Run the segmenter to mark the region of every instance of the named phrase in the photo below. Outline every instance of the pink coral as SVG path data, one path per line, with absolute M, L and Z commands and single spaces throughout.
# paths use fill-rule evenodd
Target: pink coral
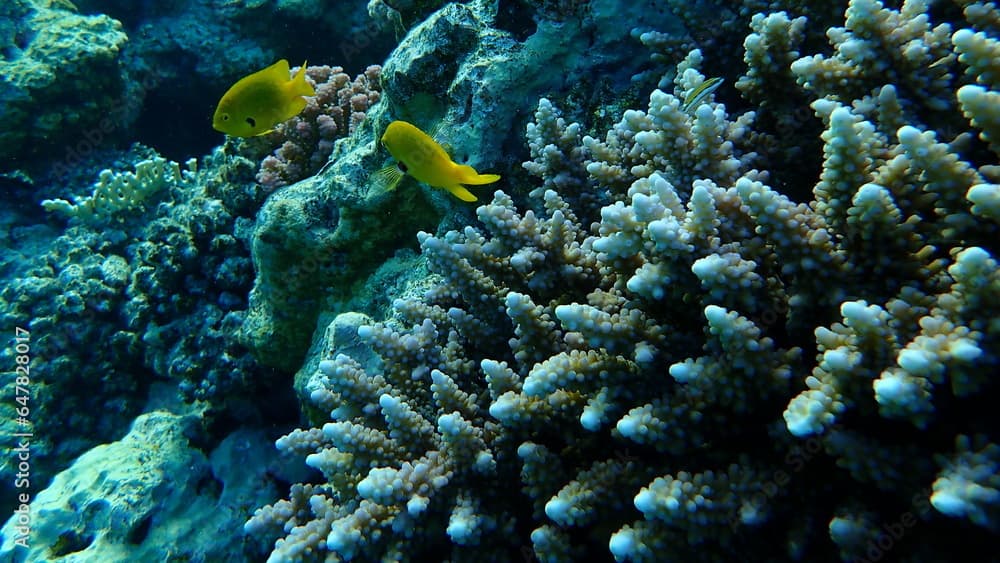
M 365 117 L 367 110 L 379 100 L 381 88 L 380 83 L 381 66 L 372 65 L 352 80 L 341 67 L 313 66 L 307 68 L 306 77 L 315 88 L 316 96 L 307 98 L 307 106 L 300 114 L 278 125 L 270 135 L 278 147 L 273 153 L 262 160 L 256 180 L 269 191 L 293 183 L 317 172 L 327 161 L 333 149 L 334 141 L 351 133 Z

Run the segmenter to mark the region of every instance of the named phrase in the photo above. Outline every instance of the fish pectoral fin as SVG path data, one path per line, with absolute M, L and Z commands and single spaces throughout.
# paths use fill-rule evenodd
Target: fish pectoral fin
M 375 194 L 383 193 L 394 190 L 406 174 L 400 169 L 396 163 L 392 163 L 371 174 L 371 189 L 375 190 Z
M 263 136 L 271 133 L 275 131 L 276 130 L 272 128 L 254 135 L 256 137 Z
M 444 128 L 444 120 L 439 120 L 426 132 L 429 136 L 439 142 L 438 140 Z
M 445 139 L 446 138 L 447 128 L 444 120 L 440 120 L 426 133 L 436 142 L 449 154 L 451 154 L 451 147 Z
M 463 201 L 469 202 L 473 202 L 477 201 L 477 198 L 463 186 L 459 184 L 454 184 L 452 185 L 441 186 L 446 190 L 453 195 Z

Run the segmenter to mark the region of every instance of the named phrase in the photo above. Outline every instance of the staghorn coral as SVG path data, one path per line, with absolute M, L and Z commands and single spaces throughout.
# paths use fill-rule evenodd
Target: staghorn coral
M 793 62 L 790 67 L 802 86 L 814 92 L 829 93 L 844 101 L 862 98 L 885 83 L 893 84 L 919 106 L 911 108 L 923 116 L 935 111 L 954 111 L 954 98 L 951 83 L 951 60 L 955 57 L 950 40 L 952 26 L 944 22 L 933 27 L 926 13 L 928 2 L 921 0 L 907 0 L 898 11 L 886 8 L 877 0 L 852 0 L 845 11 L 845 27 L 831 28 L 828 34 L 833 44 L 833 56 L 813 55 L 803 57 Z
M 713 67 L 722 68 L 730 67 L 737 62 L 741 52 L 741 43 L 746 43 L 746 58 L 757 58 L 763 64 L 757 67 L 757 73 L 751 72 L 743 81 L 747 83 L 757 81 L 766 76 L 771 78 L 771 71 L 787 74 L 787 63 L 797 57 L 794 46 L 803 39 L 800 18 L 806 18 L 814 30 L 837 24 L 847 1 L 838 1 L 818 3 L 800 0 L 706 0 L 698 2 L 689 2 L 682 0 L 668 0 L 662 3 L 681 24 L 680 31 L 651 28 L 647 22 L 640 23 L 632 30 L 632 35 L 652 51 L 652 60 L 668 67 L 660 83 L 660 88 L 678 72 L 671 67 L 693 49 L 700 49 L 713 59 Z M 785 103 L 778 97 L 772 96 L 765 101 L 759 97 L 756 101 L 765 104 Z M 744 40 L 744 34 L 749 24 L 753 32 Z M 762 56 L 761 49 L 769 52 L 772 57 Z M 773 83 L 769 87 L 780 87 Z
M 769 183 L 771 172 L 754 168 L 772 156 L 753 151 L 754 111 L 732 115 L 714 99 L 684 113 L 679 100 L 704 81 L 698 52 L 691 52 L 674 76 L 674 92 L 655 90 L 645 110 L 628 110 L 601 141 L 562 119 L 552 101 L 542 100 L 527 134 L 532 160 L 523 166 L 542 180 L 521 211 L 503 191 L 476 211 L 480 224 L 438 236 L 419 234 L 422 255 L 441 281 L 433 289 L 396 300 L 392 318 L 356 330 L 375 356 L 351 358 L 334 343 L 308 384 L 312 406 L 325 415 L 316 428 L 294 431 L 277 443 L 323 473 L 322 483 L 294 486 L 291 499 L 263 508 L 245 525 L 248 532 L 279 537 L 271 560 L 440 558 L 513 560 L 525 546 L 542 561 L 568 561 L 601 552 L 623 561 L 686 560 L 854 558 L 892 548 L 894 557 L 947 555 L 961 545 L 987 548 L 999 500 L 995 492 L 996 434 L 978 397 L 995 395 L 1000 333 L 1000 280 L 990 167 L 996 165 L 989 129 L 997 109 L 971 100 L 990 91 L 959 94 L 989 68 L 960 58 L 946 28 L 968 22 L 930 24 L 925 2 L 909 1 L 899 11 L 865 0 L 854 0 L 845 12 L 846 26 L 831 33 L 835 56 L 785 56 L 823 128 L 821 170 L 790 188 L 813 193 L 809 204 L 796 202 Z M 939 526 L 947 516 L 962 519 L 950 536 L 882 531 Z M 901 65 L 892 74 L 863 55 L 876 47 Z M 756 33 L 766 21 L 793 23 L 772 15 L 754 19 Z M 767 89 L 743 88 L 748 98 L 769 97 Z M 824 32 L 804 26 L 807 44 Z M 927 461 L 940 453 L 938 476 Z

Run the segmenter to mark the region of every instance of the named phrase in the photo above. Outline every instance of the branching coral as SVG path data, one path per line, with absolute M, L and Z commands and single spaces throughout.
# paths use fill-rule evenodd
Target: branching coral
M 998 471 L 1000 462 L 1000 448 L 994 443 L 985 443 L 984 437 L 976 436 L 976 446 L 968 436 L 960 435 L 955 440 L 955 454 L 950 458 L 941 455 L 939 461 L 943 468 L 933 485 L 933 493 L 930 499 L 933 506 L 941 512 L 949 516 L 969 519 L 975 524 L 994 530 L 1000 525 L 1000 479 Z
M 183 172 L 178 164 L 160 157 L 155 157 L 135 164 L 135 173 L 127 172 L 115 173 L 110 170 L 103 170 L 94 186 L 92 195 L 78 198 L 72 203 L 62 199 L 42 200 L 42 206 L 48 211 L 53 211 L 96 225 L 107 224 L 115 220 L 121 220 L 121 213 L 141 213 L 145 208 L 145 202 L 167 186 L 188 183 L 196 170 L 196 160 L 192 159 L 188 164 L 189 170 Z
M 754 166 L 772 159 L 751 149 L 755 112 L 732 115 L 712 97 L 685 112 L 680 102 L 704 81 L 698 52 L 691 52 L 674 75 L 674 92 L 654 91 L 645 110 L 628 110 L 601 141 L 562 119 L 552 101 L 542 100 L 527 133 L 532 159 L 524 168 L 542 179 L 524 212 L 502 191 L 476 212 L 481 224 L 441 235 L 419 234 L 422 255 L 442 282 L 421 297 L 396 300 L 394 317 L 356 332 L 378 358 L 363 364 L 333 348 L 310 381 L 311 401 L 330 419 L 316 428 L 295 431 L 277 442 L 323 472 L 323 484 L 296 486 L 291 499 L 260 509 L 245 529 L 279 537 L 271 559 L 419 558 L 430 553 L 461 561 L 487 552 L 505 561 L 528 543 L 539 560 L 570 561 L 600 550 L 621 561 L 721 560 L 751 553 L 758 559 L 801 558 L 830 551 L 854 558 L 881 535 L 878 524 L 933 504 L 920 518 L 959 517 L 968 522 L 951 537 L 909 535 L 899 553 L 947 553 L 953 543 L 986 544 L 999 501 L 991 475 L 998 440 L 975 396 L 994 392 L 1000 334 L 993 189 L 986 180 L 997 156 L 988 148 L 997 109 L 975 103 L 988 90 L 961 93 L 962 80 L 989 83 L 991 66 L 961 59 L 951 41 L 951 23 L 930 24 L 925 2 L 908 1 L 897 11 L 868 0 L 851 1 L 844 28 L 832 29 L 833 57 L 784 53 L 781 64 L 798 79 L 822 125 L 822 170 L 791 187 L 813 195 L 809 204 L 795 202 Z M 774 14 L 753 20 L 755 33 L 767 33 L 766 22 L 799 31 L 812 41 L 823 32 Z M 738 83 L 751 100 L 773 96 L 752 83 L 783 68 L 754 68 Z M 972 447 L 963 439 L 942 457 L 937 481 L 928 460 L 957 435 L 987 432 Z M 967 145 L 978 131 L 987 145 Z M 748 65 L 764 64 L 765 57 L 747 56 Z

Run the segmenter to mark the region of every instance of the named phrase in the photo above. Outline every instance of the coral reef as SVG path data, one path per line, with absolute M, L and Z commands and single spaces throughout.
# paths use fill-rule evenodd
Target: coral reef
M 301 63 L 301 57 L 341 61 L 350 73 L 362 72 L 367 65 L 380 61 L 391 48 L 392 35 L 369 24 L 364 4 L 313 0 L 187 0 L 171 3 L 77 0 L 83 14 L 79 14 L 71 1 L 12 0 L 0 8 L 0 37 L 5 45 L 0 62 L 1 75 L 13 78 L 0 84 L 0 115 L 6 124 L 0 138 L 0 150 L 12 160 L 1 164 L 3 169 L 25 168 L 42 163 L 54 148 L 62 154 L 64 168 L 73 168 L 97 148 L 106 149 L 123 140 L 143 142 L 177 161 L 210 149 L 219 139 L 203 129 L 206 99 L 217 98 L 236 80 L 283 57 Z
M 0 174 L 13 203 L 0 213 L 5 251 L 0 258 L 0 332 L 31 331 L 30 359 L 11 345 L 0 349 L 0 365 L 30 364 L 30 397 L 10 370 L 0 370 L 0 390 L 31 405 L 27 421 L 18 401 L 0 403 L 2 443 L 11 452 L 31 450 L 31 485 L 15 485 L 18 457 L 0 459 L 0 507 L 15 512 L 0 533 L 0 560 L 25 561 L 308 561 L 512 561 L 947 560 L 993 552 L 1000 523 L 1000 436 L 992 419 L 1000 360 L 1000 66 L 1000 10 L 990 1 L 618 0 L 376 0 L 348 3 L 325 0 L 76 1 L 85 13 L 106 10 L 111 16 L 83 16 L 66 0 L 13 0 L 0 6 L 1 115 L 11 118 L 0 139 L 20 169 Z M 310 68 L 321 95 L 272 137 L 232 141 L 181 167 L 168 147 L 198 152 L 212 142 L 201 114 L 232 80 L 278 57 L 330 56 L 345 66 Z M 408 180 L 386 192 L 369 176 L 391 162 L 377 141 L 388 123 L 401 118 L 433 134 L 456 160 L 503 176 L 477 208 Z M 192 136 L 123 152 L 105 141 L 134 133 Z M 17 548 L 18 524 L 30 515 L 34 542 Z M 380 71 L 364 68 L 387 51 L 389 35 L 399 43 Z M 77 115 L 60 91 L 95 113 Z M 44 167 L 24 164 L 36 147 Z M 52 79 L 34 91 L 23 80 Z M 14 437 L 30 427 L 30 447 Z
M 608 83 L 624 84 L 635 71 L 642 46 L 628 43 L 628 30 L 612 24 L 616 17 L 641 17 L 644 6 L 637 5 L 616 16 L 609 10 L 567 23 L 539 19 L 535 33 L 522 39 L 490 25 L 500 19 L 492 2 L 450 3 L 414 27 L 382 67 L 383 101 L 373 107 L 355 135 L 334 147 L 330 166 L 317 176 L 276 192 L 262 208 L 253 238 L 254 265 L 258 273 L 251 299 L 251 309 L 239 337 L 262 363 L 291 371 L 300 368 L 321 309 L 333 315 L 349 308 L 362 283 L 399 249 L 413 248 L 413 234 L 455 214 L 454 202 L 404 183 L 387 198 L 370 189 L 369 176 L 385 164 L 387 155 L 379 150 L 376 139 L 392 119 L 404 119 L 426 130 L 439 130 L 441 142 L 460 149 L 455 160 L 479 169 L 494 169 L 518 134 L 510 126 L 524 110 L 522 101 L 551 91 L 564 92 L 598 74 Z M 669 29 L 669 15 L 658 12 L 647 20 Z M 544 67 L 561 67 L 561 73 L 537 72 Z M 586 53 L 575 46 L 584 42 L 594 43 Z M 299 382 L 309 375 L 300 369 Z
M 374 65 L 369 67 L 352 81 L 341 67 L 313 66 L 307 68 L 306 75 L 314 87 L 316 95 L 307 99 L 306 108 L 298 115 L 278 125 L 268 139 L 279 145 L 274 153 L 263 160 L 256 180 L 268 191 L 290 184 L 315 174 L 328 160 L 335 140 L 346 136 L 353 132 L 365 117 L 367 110 L 379 100 L 381 67 Z
M 1000 525 L 1000 472 L 1000 448 L 994 443 L 986 443 L 985 437 L 978 436 L 979 450 L 973 451 L 971 442 L 968 436 L 960 435 L 955 440 L 955 453 L 952 458 L 941 461 L 943 468 L 933 485 L 933 493 L 930 498 L 931 504 L 941 513 L 958 518 L 966 518 L 977 525 L 996 531 Z
M 602 552 L 620 561 L 832 558 L 932 558 L 965 550 L 989 550 L 1000 497 L 996 493 L 997 435 L 988 415 L 1000 335 L 1000 272 L 996 260 L 994 107 L 985 102 L 993 77 L 988 55 L 998 19 L 994 5 L 964 1 L 965 14 L 932 23 L 926 2 L 908 1 L 897 11 L 872 0 L 851 0 L 844 11 L 844 26 L 830 29 L 832 55 L 794 53 L 793 44 L 815 45 L 827 30 L 787 14 L 742 15 L 750 33 L 739 90 L 756 105 L 735 115 L 711 97 L 686 112 L 682 101 L 704 81 L 702 52 L 692 51 L 650 96 L 645 110 L 629 110 L 599 139 L 561 117 L 556 103 L 542 99 L 527 131 L 532 160 L 524 168 L 541 179 L 523 211 L 502 190 L 476 211 L 480 225 L 418 238 L 423 256 L 438 281 L 431 288 L 412 286 L 382 323 L 338 318 L 324 347 L 314 347 L 306 389 L 315 427 L 297 430 L 278 440 L 278 449 L 303 457 L 323 478 L 293 486 L 289 498 L 260 509 L 244 527 L 250 533 L 277 538 L 270 560 L 385 559 L 514 560 L 521 555 L 566 562 Z M 790 176 L 762 167 L 787 139 L 775 139 L 779 119 L 756 125 L 757 112 L 782 107 L 765 81 L 773 75 L 797 89 L 822 127 L 819 165 L 812 176 Z M 771 184 L 775 180 L 812 200 L 799 204 Z M 942 526 L 949 534 L 910 533 Z
M 155 381 L 173 381 L 187 397 L 207 401 L 209 413 L 223 411 L 245 399 L 249 389 L 268 383 L 269 377 L 234 339 L 244 317 L 252 275 L 246 239 L 248 216 L 257 208 L 234 195 L 253 185 L 254 163 L 234 161 L 217 153 L 203 161 L 200 171 L 185 170 L 145 149 L 124 156 L 137 172 L 105 172 L 96 184 L 97 198 L 66 196 L 84 202 L 75 207 L 65 201 L 49 205 L 77 212 L 67 230 L 24 258 L 17 275 L 0 292 L 0 326 L 11 335 L 18 326 L 31 332 L 34 364 L 31 372 L 34 411 L 59 424 L 39 424 L 34 430 L 32 466 L 35 483 L 44 483 L 84 450 L 102 442 L 118 439 L 146 402 L 147 392 Z M 5 498 L 12 500 L 13 464 L 5 462 L 2 468 Z M 13 395 L 14 371 L 0 373 L 0 384 Z M 4 347 L 0 359 L 13 365 L 14 348 Z M 13 448 L 17 440 L 7 431 L 3 444 Z M 144 198 L 127 190 L 153 193 Z
M 384 26 L 388 25 L 398 32 L 403 31 L 417 24 L 446 3 L 441 0 L 405 0 L 401 2 L 380 0 L 369 0 L 367 8 L 370 17 Z

